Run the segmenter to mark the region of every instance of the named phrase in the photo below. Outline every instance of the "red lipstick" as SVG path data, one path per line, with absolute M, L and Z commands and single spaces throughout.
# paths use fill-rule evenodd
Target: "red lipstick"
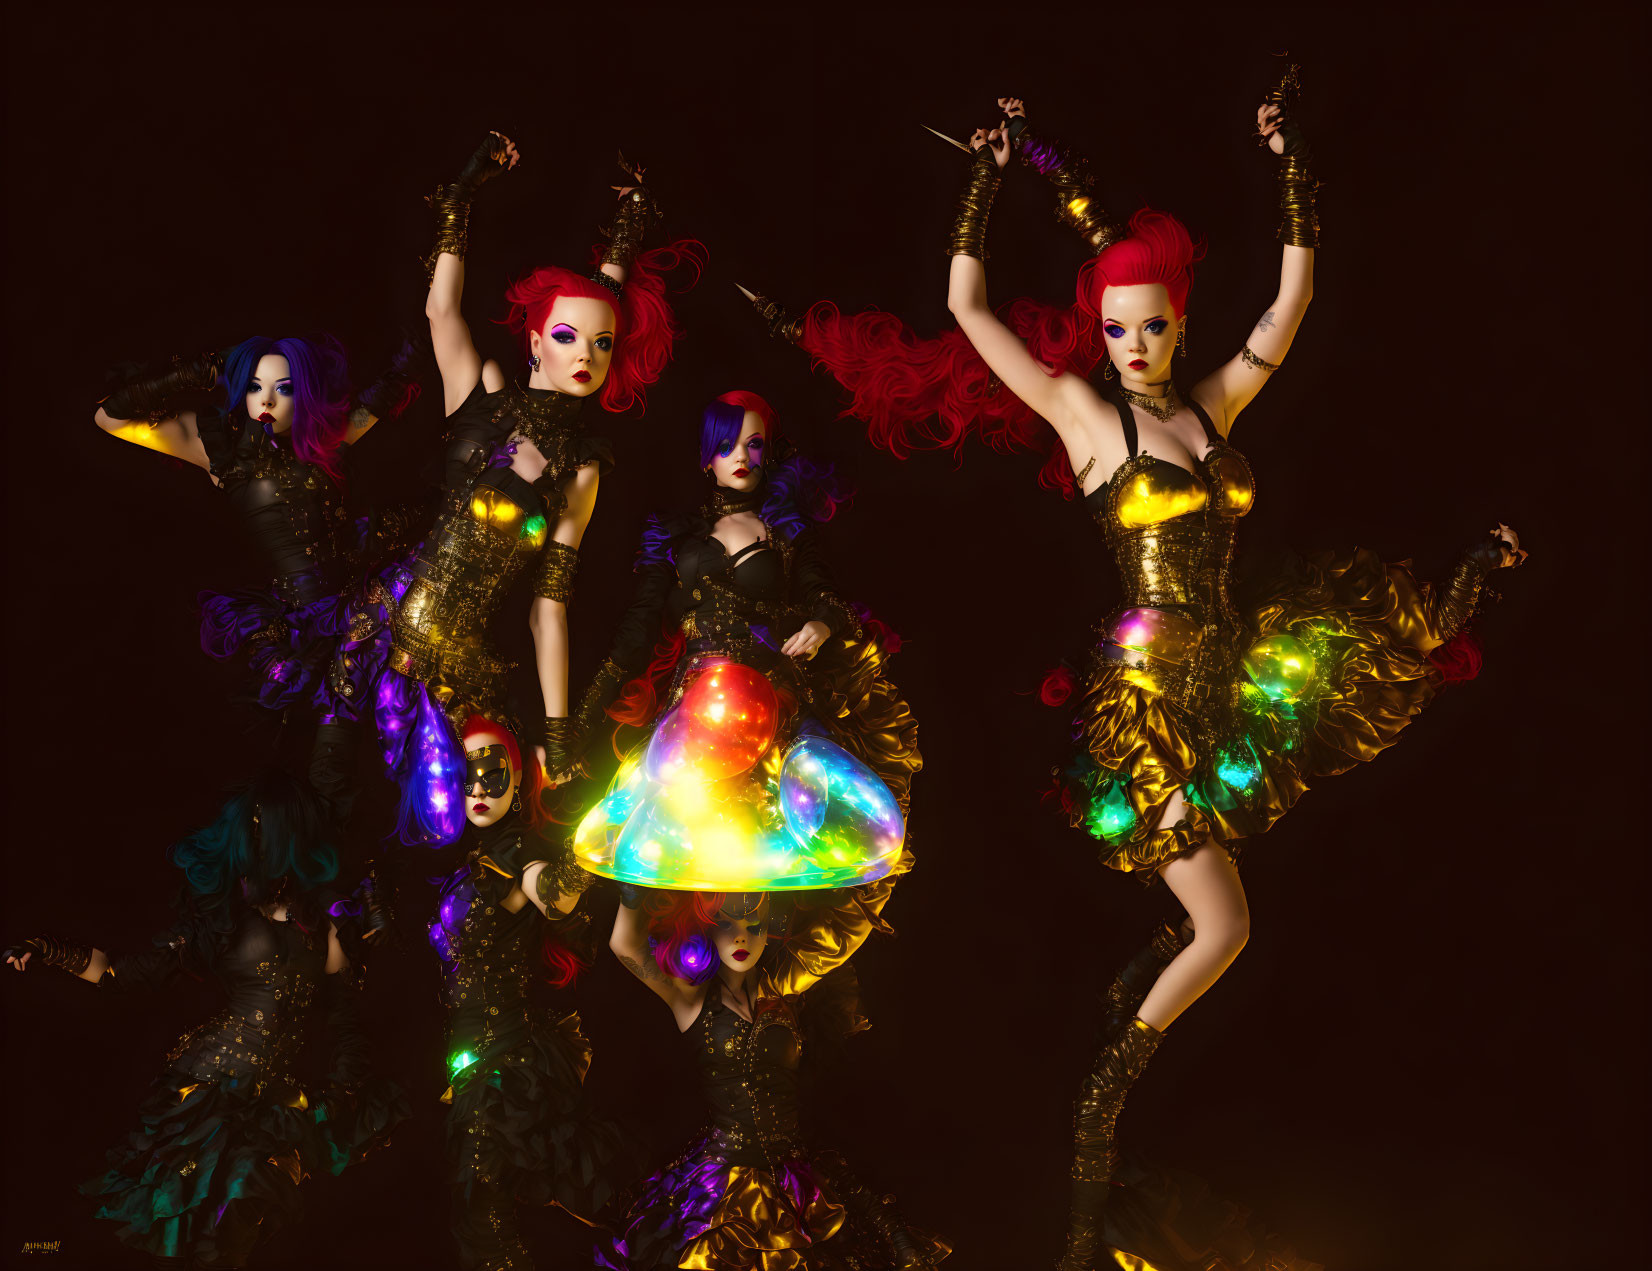
M 749 468 L 741 467 L 735 470 L 734 476 L 738 479 L 742 479 L 750 475 Z
M 1143 359 L 1133 359 L 1128 365 L 1133 369 L 1145 369 L 1148 365 Z
M 479 814 L 484 813 L 490 810 L 489 805 L 484 802 L 477 802 L 473 807 L 473 811 Z
M 590 373 L 584 370 L 581 370 L 574 373 L 573 378 L 576 382 L 583 383 L 589 382 L 591 378 Z
M 272 414 L 266 411 L 261 413 L 258 418 L 258 422 L 262 424 L 273 424 L 275 420 Z
M 733 956 L 736 961 L 744 961 L 750 956 L 748 951 L 743 949 L 734 951 Z

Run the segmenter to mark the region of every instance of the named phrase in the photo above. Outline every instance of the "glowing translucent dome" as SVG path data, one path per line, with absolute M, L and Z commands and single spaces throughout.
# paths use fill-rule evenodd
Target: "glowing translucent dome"
M 789 746 L 779 764 L 770 752 L 779 717 L 778 703 L 766 679 L 752 669 L 729 662 L 710 669 L 691 685 L 673 711 L 661 720 L 648 744 L 623 762 L 606 795 L 585 815 L 574 835 L 574 856 L 590 872 L 622 881 L 675 890 L 726 891 L 794 890 L 848 886 L 880 879 L 897 864 L 904 839 L 904 819 L 890 791 L 871 769 L 823 735 L 805 735 Z

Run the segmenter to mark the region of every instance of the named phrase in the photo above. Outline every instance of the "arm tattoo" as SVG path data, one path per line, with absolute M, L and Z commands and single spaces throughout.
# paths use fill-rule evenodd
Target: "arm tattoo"
M 1257 330 L 1264 331 L 1270 329 L 1276 325 L 1273 311 L 1270 310 L 1264 314 L 1257 324 Z
M 630 973 L 643 982 L 656 982 L 663 981 L 665 977 L 663 972 L 652 958 L 645 958 L 642 964 L 625 955 L 617 955 L 620 962 Z

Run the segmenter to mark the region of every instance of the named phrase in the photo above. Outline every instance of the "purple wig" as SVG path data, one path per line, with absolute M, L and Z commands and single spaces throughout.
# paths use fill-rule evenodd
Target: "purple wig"
M 291 435 L 294 452 L 303 461 L 323 469 L 337 483 L 342 480 L 338 454 L 348 426 L 349 399 L 347 360 L 342 344 L 329 335 L 312 340 L 299 337 L 271 338 L 257 335 L 232 347 L 226 356 L 223 377 L 228 412 L 245 414 L 245 397 L 261 357 L 273 354 L 287 359 L 295 409 Z
M 765 524 L 788 540 L 810 524 L 828 521 L 851 494 L 846 484 L 835 475 L 833 465 L 815 462 L 797 453 L 782 456 L 773 409 L 765 399 L 752 392 L 742 390 L 725 393 L 707 406 L 703 415 L 700 451 L 701 468 L 709 467 L 714 457 L 738 442 L 747 412 L 756 413 L 762 421 L 765 442 L 763 500 L 758 514 Z M 649 537 L 645 534 L 645 555 L 649 554 Z

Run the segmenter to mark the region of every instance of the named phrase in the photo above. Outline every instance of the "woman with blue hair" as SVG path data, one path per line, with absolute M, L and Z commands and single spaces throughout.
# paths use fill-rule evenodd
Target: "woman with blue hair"
M 405 344 L 386 374 L 352 399 L 344 350 L 333 338 L 255 336 L 218 353 L 177 360 L 162 372 L 135 377 L 104 399 L 95 421 L 111 434 L 202 468 L 229 499 L 254 544 L 266 582 L 255 588 L 201 593 L 203 649 L 216 658 L 248 655 L 254 680 L 251 692 L 261 706 L 279 711 L 308 700 L 319 714 L 310 776 L 336 817 L 346 818 L 353 796 L 354 739 L 361 688 L 349 673 L 348 609 L 329 598 L 354 592 L 365 564 L 391 552 L 408 529 L 393 518 L 354 518 L 346 506 L 349 449 L 382 419 L 397 416 L 418 394 L 418 353 Z
M 165 1265 L 243 1267 L 258 1243 L 300 1215 L 299 1181 L 306 1175 L 337 1174 L 381 1144 L 409 1112 L 399 1088 L 369 1074 L 368 1049 L 355 1014 L 361 935 L 330 888 L 339 864 L 318 798 L 300 779 L 274 770 L 259 774 L 233 795 L 212 824 L 182 839 L 168 855 L 184 876 L 176 919 L 145 951 L 113 953 L 53 936 L 34 936 L 4 950 L 5 962 L 21 972 L 36 963 L 65 971 L 108 992 L 162 989 L 184 977 L 217 979 L 226 1003 L 181 1039 L 139 1110 L 139 1126 L 108 1154 L 109 1171 L 81 1188 L 100 1202 L 97 1216 L 121 1223 L 119 1238 Z M 317 1081 L 298 1061 L 312 1036 L 325 1027 L 332 1035 L 329 1070 Z

